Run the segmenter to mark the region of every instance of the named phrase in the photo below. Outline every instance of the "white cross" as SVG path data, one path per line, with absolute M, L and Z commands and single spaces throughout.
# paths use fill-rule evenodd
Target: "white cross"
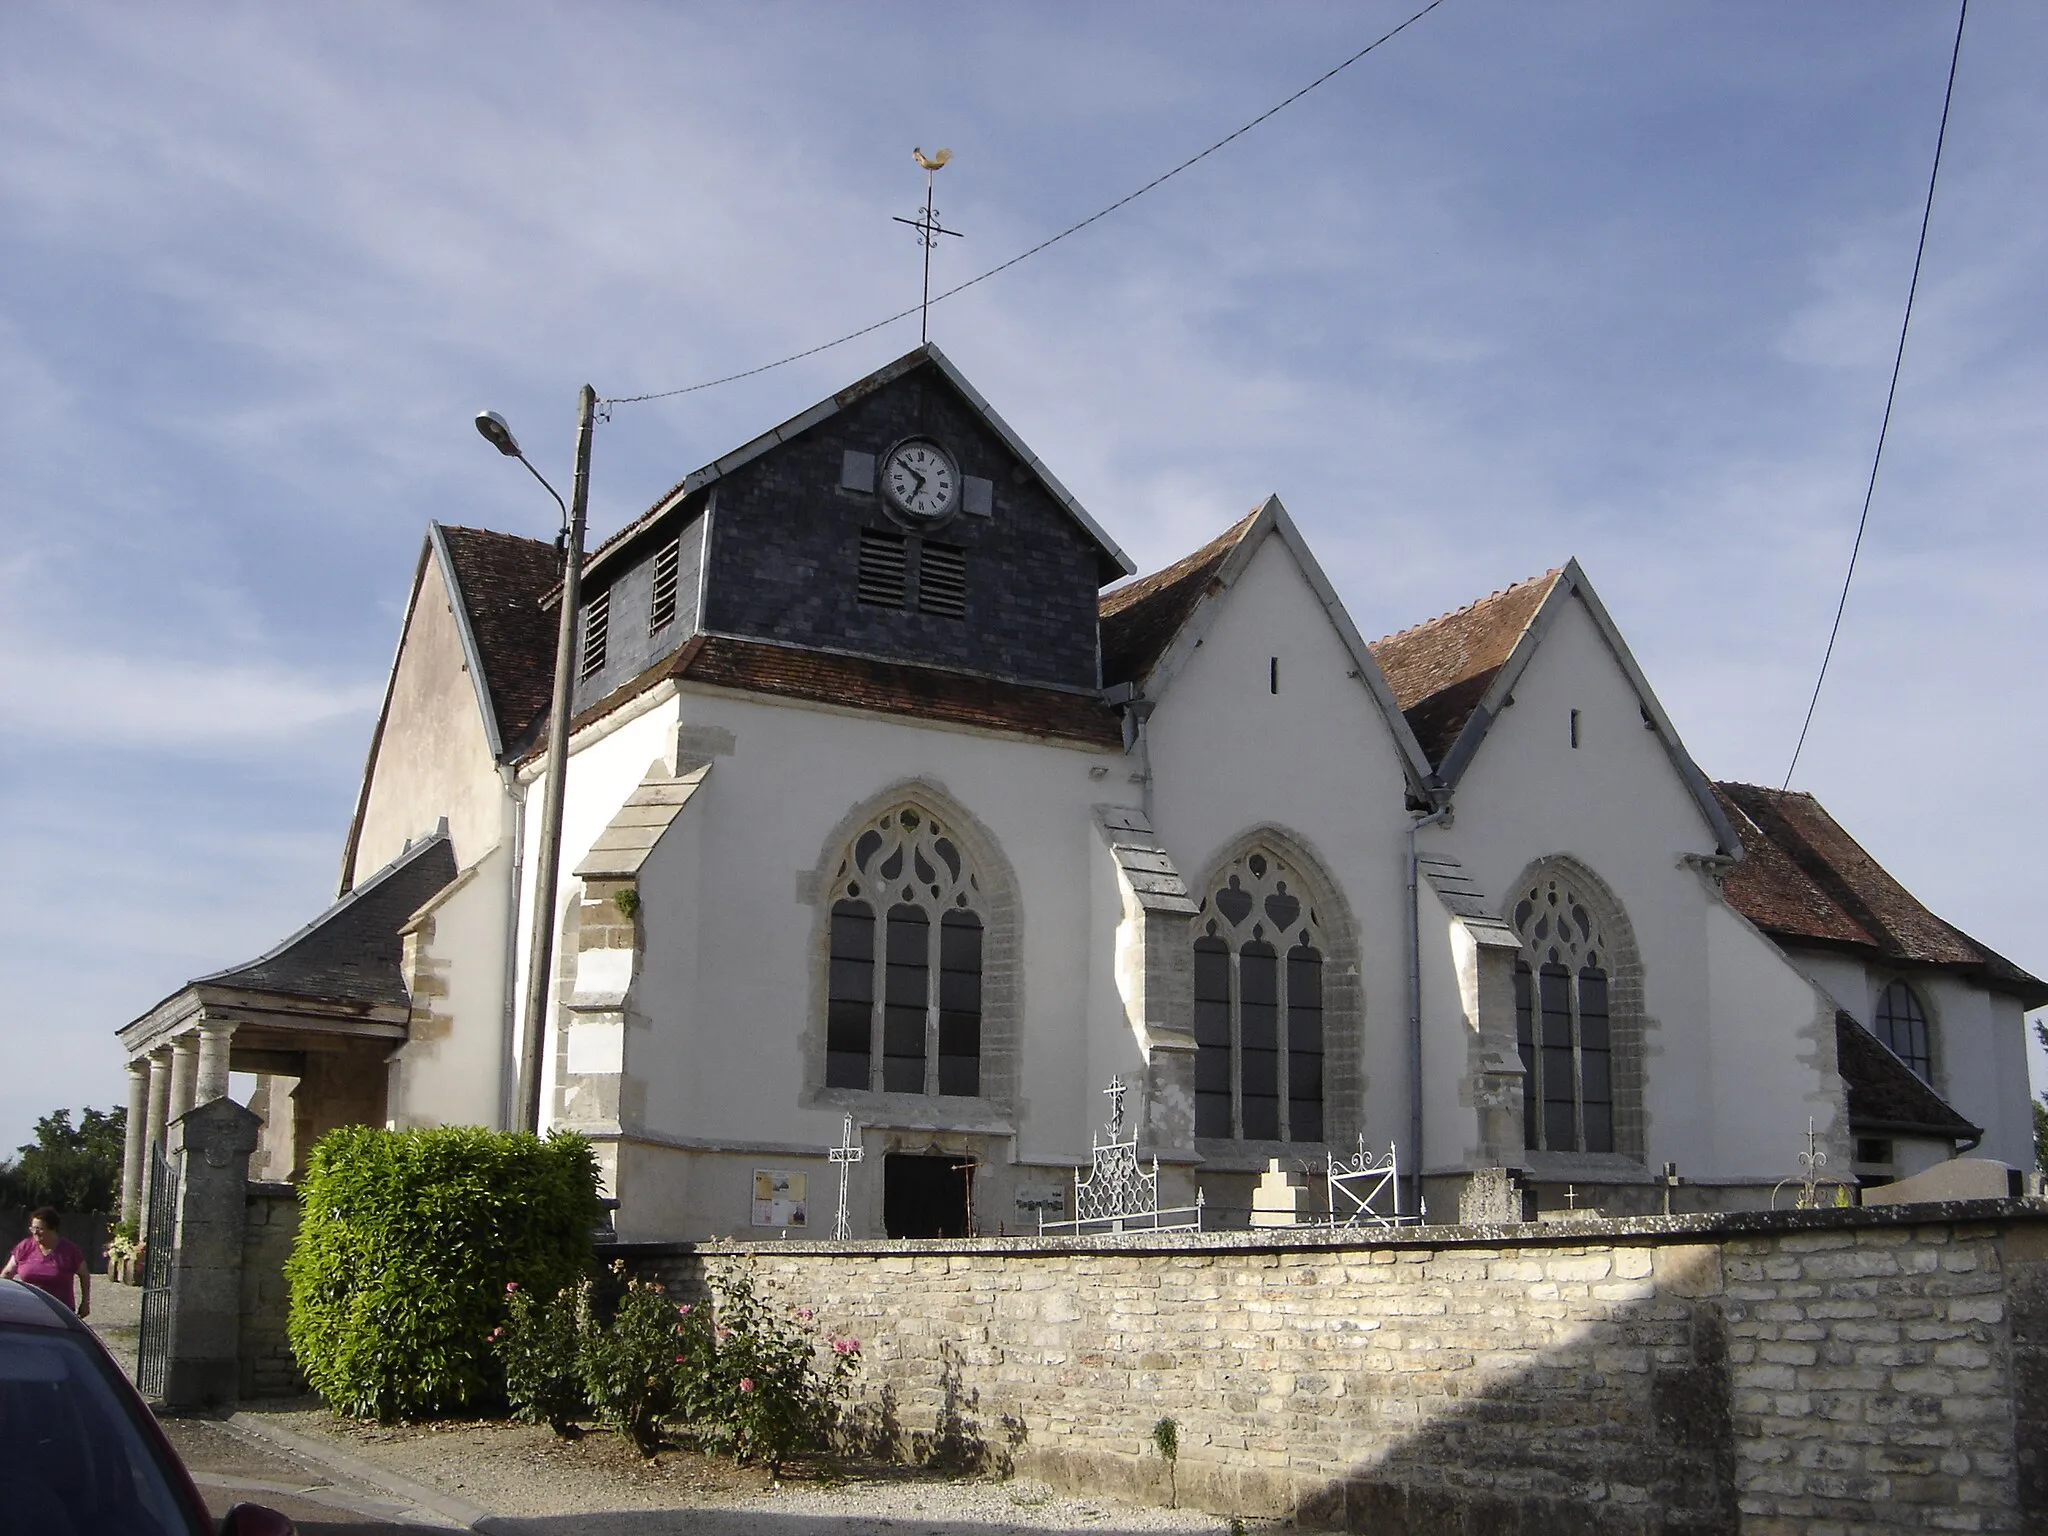
M 1119 1074 L 1111 1078 L 1109 1086 L 1104 1091 L 1112 1100 L 1112 1116 L 1108 1129 L 1113 1141 L 1119 1136 L 1123 1123 L 1123 1098 L 1128 1089 Z
M 839 1167 L 838 1205 L 834 1231 L 835 1240 L 850 1240 L 850 1227 L 848 1211 L 848 1176 L 851 1165 L 864 1160 L 864 1149 L 854 1143 L 854 1127 L 851 1114 L 843 1116 L 842 1145 L 828 1151 L 828 1159 Z

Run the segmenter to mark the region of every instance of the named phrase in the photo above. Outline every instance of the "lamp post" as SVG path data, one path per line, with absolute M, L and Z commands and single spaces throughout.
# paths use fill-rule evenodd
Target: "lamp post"
M 538 841 L 529 964 L 519 1059 L 519 1095 L 523 1110 L 523 1128 L 537 1134 L 540 1129 L 543 1049 L 547 1021 L 568 750 L 571 692 L 577 644 L 576 623 L 580 597 L 592 430 L 597 396 L 587 383 L 580 392 L 572 490 L 568 505 L 525 457 L 504 418 L 491 411 L 476 416 L 476 429 L 505 456 L 518 458 L 563 509 L 563 573 L 547 747 L 547 786 Z

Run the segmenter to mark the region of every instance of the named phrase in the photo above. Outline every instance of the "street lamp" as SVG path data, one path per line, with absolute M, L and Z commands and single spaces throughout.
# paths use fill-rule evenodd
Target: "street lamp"
M 478 432 L 504 455 L 517 458 L 563 509 L 563 574 L 547 748 L 547 787 L 538 841 L 529 965 L 519 1060 L 519 1090 L 525 1129 L 537 1134 L 540 1128 L 542 1047 L 547 1023 L 568 749 L 571 692 L 576 648 L 576 620 L 580 599 L 590 455 L 596 396 L 588 383 L 580 391 L 571 499 L 568 505 L 524 455 L 504 418 L 495 412 L 480 412 L 474 420 Z

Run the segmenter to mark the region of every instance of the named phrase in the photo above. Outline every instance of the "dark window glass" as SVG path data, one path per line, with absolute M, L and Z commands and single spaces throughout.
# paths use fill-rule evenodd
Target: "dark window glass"
M 1587 968 L 1578 973 L 1581 1091 L 1584 1125 L 1583 1150 L 1590 1152 L 1614 1151 L 1611 1058 L 1607 976 L 1598 968 Z
M 1323 1060 L 1322 961 L 1319 952 L 1303 944 L 1289 951 L 1287 972 L 1288 1046 L 1288 1138 L 1297 1141 L 1320 1141 L 1323 1136 Z
M 1911 988 L 1902 982 L 1896 981 L 1887 986 L 1879 1000 L 1876 1016 L 1876 1033 L 1879 1039 L 1924 1082 L 1932 1083 L 1931 1040 L 1924 1008 Z
M 972 912 L 950 911 L 942 919 L 940 934 L 940 993 L 938 1078 L 940 1094 L 972 1096 L 979 1094 L 979 1048 L 981 1009 L 982 923 Z
M 827 1086 L 866 1089 L 869 1084 L 874 995 L 875 923 L 872 911 L 865 902 L 841 901 L 834 906 L 831 920 L 827 1036 Z
M 900 904 L 889 911 L 886 936 L 887 950 L 883 1042 L 883 1087 L 886 1091 L 918 1093 L 925 1091 L 926 1020 L 929 1003 L 930 919 L 921 908 Z
M 1244 1138 L 1271 1140 L 1280 1137 L 1279 1101 L 1278 958 L 1272 945 L 1256 940 L 1245 944 L 1240 952 L 1241 1100 Z
M 1570 972 L 1555 963 L 1544 965 L 1538 975 L 1541 1022 L 1541 1068 L 1544 1147 L 1555 1150 L 1573 1150 L 1577 1144 L 1574 1093 L 1576 1080 L 1570 1010 Z
M 1197 1136 L 1225 1138 L 1232 1136 L 1231 967 L 1228 946 L 1220 939 L 1205 936 L 1194 941 L 1194 1004 L 1196 1128 Z
M 1525 1072 L 1524 1098 L 1525 1146 L 1534 1150 L 1540 1145 L 1538 1108 L 1541 1102 L 1541 1087 L 1538 1056 L 1534 1041 L 1534 977 L 1526 959 L 1517 959 L 1514 980 L 1518 1049 Z

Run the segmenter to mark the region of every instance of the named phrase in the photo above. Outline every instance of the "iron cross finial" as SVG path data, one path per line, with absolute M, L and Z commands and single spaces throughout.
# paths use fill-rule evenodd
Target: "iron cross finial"
M 923 285 L 920 309 L 920 344 L 928 341 L 928 322 L 931 252 L 939 235 L 963 238 L 961 232 L 944 228 L 939 222 L 940 216 L 932 201 L 934 175 L 953 157 L 950 149 L 942 148 L 929 155 L 918 148 L 913 151 L 916 161 L 927 173 L 927 194 L 924 206 L 913 219 L 895 216 L 893 221 L 906 224 L 918 231 L 923 254 Z
M 1124 1096 L 1127 1091 L 1127 1086 L 1119 1075 L 1114 1075 L 1104 1092 L 1112 1099 L 1112 1113 L 1108 1129 L 1113 1140 L 1121 1133 L 1124 1117 Z

